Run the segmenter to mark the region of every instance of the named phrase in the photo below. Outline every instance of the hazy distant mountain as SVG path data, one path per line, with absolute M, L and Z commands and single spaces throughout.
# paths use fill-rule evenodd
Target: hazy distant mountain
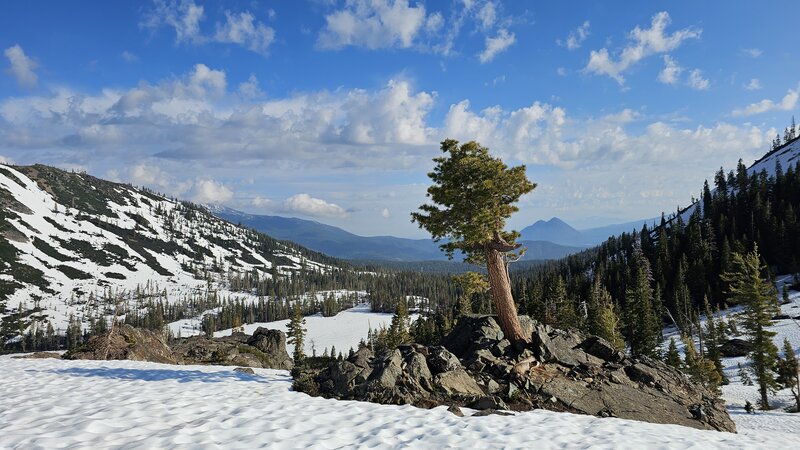
M 646 219 L 581 230 L 576 229 L 557 217 L 553 217 L 549 221 L 540 220 L 525 228 L 521 232 L 523 240 L 542 240 L 552 242 L 561 245 L 577 247 L 598 245 L 612 236 L 617 236 L 624 232 L 630 232 L 635 229 L 639 231 L 645 222 L 651 225 L 655 219 Z
M 596 245 L 605 241 L 612 236 L 617 236 L 625 232 L 629 233 L 635 230 L 640 231 L 644 223 L 647 223 L 650 228 L 655 221 L 656 224 L 660 223 L 660 218 L 655 218 L 645 219 L 593 228 L 580 230 L 581 235 L 584 237 L 584 241 L 591 245 Z
M 311 249 L 336 257 L 354 260 L 387 261 L 442 261 L 448 259 L 431 239 L 412 239 L 387 236 L 364 237 L 346 231 L 340 228 L 310 220 L 264 215 L 253 215 L 225 207 L 211 207 L 212 212 L 219 217 L 234 223 L 239 223 L 264 233 L 275 238 L 292 241 Z M 567 246 L 538 239 L 522 242 L 528 249 L 524 259 L 528 260 L 557 259 L 582 250 L 585 246 Z
M 585 238 L 581 233 L 557 217 L 554 217 L 547 221 L 540 220 L 529 226 L 521 230 L 522 240 L 534 240 L 549 241 L 561 245 L 580 246 L 587 245 Z

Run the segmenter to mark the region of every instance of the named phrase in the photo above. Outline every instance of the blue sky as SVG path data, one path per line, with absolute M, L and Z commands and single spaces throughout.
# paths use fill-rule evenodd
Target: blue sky
M 520 211 L 509 223 L 516 228 L 556 215 L 580 228 L 651 217 L 685 206 L 720 166 L 732 168 L 740 157 L 748 163 L 767 151 L 772 138 L 789 123 L 797 108 L 800 66 L 792 18 L 800 16 L 798 2 L 564 2 L 351 0 L 211 2 L 163 1 L 1 2 L 0 8 L 0 160 L 17 164 L 44 163 L 145 186 L 185 199 L 223 204 L 250 212 L 311 218 L 364 235 L 425 236 L 409 221 L 409 213 L 426 200 L 427 175 L 442 138 L 476 139 L 511 164 L 524 164 L 538 188 L 521 200 Z

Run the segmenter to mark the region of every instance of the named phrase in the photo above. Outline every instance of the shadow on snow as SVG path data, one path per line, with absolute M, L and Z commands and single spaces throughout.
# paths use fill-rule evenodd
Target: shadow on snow
M 188 382 L 203 382 L 212 383 L 228 381 L 238 381 L 264 383 L 269 382 L 261 377 L 233 371 L 206 372 L 194 370 L 147 369 L 115 368 L 102 367 L 98 368 L 79 368 L 55 369 L 47 372 L 78 377 L 93 377 L 123 380 L 158 381 L 175 380 L 181 383 Z

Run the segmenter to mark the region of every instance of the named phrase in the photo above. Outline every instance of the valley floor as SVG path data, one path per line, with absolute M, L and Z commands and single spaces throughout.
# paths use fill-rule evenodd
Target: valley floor
M 442 407 L 426 410 L 408 406 L 391 406 L 316 398 L 292 391 L 289 372 L 257 369 L 255 377 L 232 371 L 233 367 L 209 366 L 175 366 L 133 361 L 82 361 L 14 359 L 4 355 L 0 361 L 0 448 L 259 448 L 460 448 L 684 448 L 798 448 L 800 441 L 800 415 L 761 412 L 753 416 L 732 411 L 740 434 L 725 433 L 615 419 L 607 419 L 538 410 L 513 416 L 457 417 Z

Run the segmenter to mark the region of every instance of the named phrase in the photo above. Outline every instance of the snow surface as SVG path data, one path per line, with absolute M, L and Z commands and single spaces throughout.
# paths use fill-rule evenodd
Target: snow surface
M 798 448 L 799 436 L 782 430 L 759 430 L 748 427 L 753 422 L 737 422 L 739 434 L 705 431 L 676 426 L 537 410 L 508 416 L 458 417 L 439 407 L 429 410 L 406 406 L 394 406 L 311 397 L 291 390 L 291 379 L 286 371 L 255 369 L 256 376 L 245 375 L 223 366 L 178 366 L 128 361 L 82 361 L 13 359 L 6 355 L 0 358 L 0 446 L 4 448 L 279 448 L 480 448 L 703 449 L 720 448 L 777 449 Z
M 350 348 L 357 349 L 360 341 L 366 339 L 370 329 L 376 330 L 382 327 L 388 327 L 394 314 L 371 312 L 369 304 L 362 304 L 353 308 L 343 311 L 332 317 L 324 317 L 320 314 L 306 316 L 306 328 L 307 332 L 304 344 L 304 350 L 307 355 L 313 355 L 312 349 L 316 348 L 316 355 L 322 355 L 325 349 L 333 347 L 339 352 L 346 354 Z M 277 321 L 244 325 L 244 332 L 251 335 L 259 327 L 263 327 L 288 332 L 288 320 Z M 215 332 L 215 337 L 227 336 L 232 333 L 232 328 Z M 287 350 L 291 355 L 294 350 L 294 344 L 287 344 Z M 417 315 L 410 315 L 411 320 L 415 319 Z

